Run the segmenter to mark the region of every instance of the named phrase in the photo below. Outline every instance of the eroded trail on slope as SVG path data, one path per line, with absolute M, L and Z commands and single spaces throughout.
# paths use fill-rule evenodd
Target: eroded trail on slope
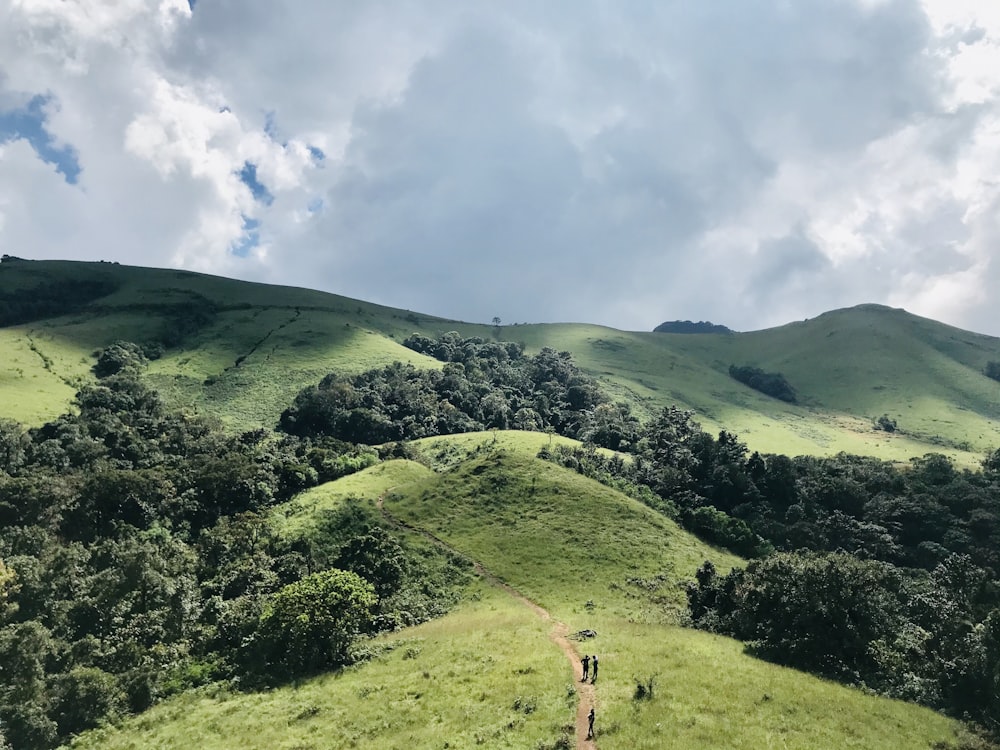
M 543 621 L 552 623 L 552 628 L 549 633 L 549 639 L 560 648 L 570 663 L 579 698 L 575 723 L 576 745 L 577 750 L 596 750 L 595 741 L 587 738 L 588 730 L 588 714 L 591 708 L 595 706 L 595 690 L 593 685 L 582 681 L 582 667 L 579 654 L 574 644 L 569 638 L 569 630 L 566 624 L 554 619 L 549 612 L 486 569 L 479 561 L 472 561 L 474 570 L 483 578 L 504 591 L 530 609 Z M 436 545 L 454 554 L 464 555 L 433 534 L 425 530 L 411 525 L 395 517 L 384 508 L 384 496 L 396 488 L 391 488 L 377 499 L 376 506 L 383 517 L 392 524 L 423 536 Z

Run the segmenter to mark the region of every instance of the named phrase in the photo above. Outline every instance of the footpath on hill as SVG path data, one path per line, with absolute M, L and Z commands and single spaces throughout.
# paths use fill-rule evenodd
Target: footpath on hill
M 596 745 L 593 739 L 588 738 L 588 715 L 591 709 L 595 707 L 595 689 L 593 684 L 582 681 L 582 666 L 579 653 L 569 637 L 569 630 L 566 624 L 554 619 L 549 612 L 486 569 L 479 561 L 473 561 L 473 567 L 479 576 L 501 589 L 533 611 L 539 618 L 546 622 L 551 622 L 553 626 L 549 633 L 550 640 L 560 648 L 570 663 L 579 698 L 575 723 L 576 745 L 577 750 L 596 750 Z M 384 496 L 396 487 L 392 487 L 377 498 L 376 505 L 381 515 L 392 524 L 423 536 L 434 544 L 454 554 L 464 555 L 439 538 L 427 531 L 413 526 L 391 515 L 384 507 Z

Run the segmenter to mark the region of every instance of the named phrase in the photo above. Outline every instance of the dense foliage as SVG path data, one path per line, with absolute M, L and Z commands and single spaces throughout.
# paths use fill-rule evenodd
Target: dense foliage
M 958 470 L 947 457 L 931 453 L 903 468 L 871 458 L 842 454 L 827 458 L 751 454 L 732 433 L 722 432 L 714 439 L 691 421 L 691 413 L 670 407 L 643 428 L 632 459 L 603 455 L 592 448 L 552 450 L 548 457 L 627 492 L 666 513 L 705 538 L 756 560 L 722 577 L 706 562 L 689 591 L 690 617 L 695 626 L 744 638 L 763 657 L 969 717 L 997 732 L 1000 663 L 995 635 L 1000 616 L 1000 450 L 986 457 L 980 471 Z
M 111 280 L 64 280 L 45 283 L 29 288 L 8 291 L 0 299 L 0 326 L 11 326 L 45 318 L 56 317 L 77 311 L 97 299 L 115 291 L 117 284 Z
M 734 332 L 726 326 L 705 321 L 693 322 L 689 320 L 676 320 L 662 323 L 654 328 L 654 332 L 669 333 L 694 334 L 701 333 L 719 333 L 726 334 Z
M 355 504 L 324 515 L 309 530 L 286 538 L 274 530 L 267 509 L 309 487 L 373 464 L 378 454 L 330 439 L 306 439 L 259 430 L 232 436 L 202 419 L 166 410 L 158 396 L 136 377 L 143 358 L 136 346 L 120 342 L 99 355 L 97 371 L 106 377 L 78 391 L 75 411 L 30 431 L 7 419 L 0 422 L 0 734 L 17 750 L 50 747 L 109 716 L 141 710 L 163 696 L 218 678 L 251 685 L 266 684 L 346 661 L 356 633 L 414 623 L 439 614 L 451 603 L 453 583 L 465 575 L 441 554 L 410 551 L 379 524 L 379 519 Z M 323 613 L 321 643 L 294 618 Z M 314 594 L 316 609 L 295 613 Z
M 440 370 L 421 370 L 399 363 L 353 376 L 332 374 L 298 394 L 293 405 L 282 414 L 279 427 L 288 433 L 303 436 L 325 435 L 352 442 L 372 444 L 488 429 L 552 430 L 559 434 L 593 440 L 603 446 L 618 449 L 628 446 L 635 438 L 638 422 L 625 404 L 611 404 L 594 381 L 575 366 L 569 353 L 545 349 L 533 356 L 526 356 L 519 344 L 462 338 L 452 331 L 435 340 L 417 334 L 403 341 L 404 345 L 446 363 Z
M 881 561 L 861 559 L 845 552 L 796 552 L 775 554 L 719 577 L 709 562 L 702 567 L 688 593 L 691 617 L 696 626 L 743 638 L 758 654 L 779 662 L 945 710 L 957 716 L 971 718 L 996 733 L 1000 714 L 1000 616 L 994 582 L 965 555 L 951 555 L 930 572 L 901 569 Z
M 782 373 L 770 373 L 758 368 L 747 365 L 743 366 L 729 365 L 729 375 L 736 380 L 760 392 L 777 399 L 790 403 L 796 403 L 797 398 L 795 390 Z

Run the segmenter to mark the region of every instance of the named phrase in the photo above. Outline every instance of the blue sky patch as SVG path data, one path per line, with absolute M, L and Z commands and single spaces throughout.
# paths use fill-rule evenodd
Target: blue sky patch
M 51 96 L 36 95 L 24 107 L 0 112 L 0 143 L 21 139 L 27 140 L 41 159 L 47 163 L 55 165 L 57 171 L 64 176 L 67 183 L 75 185 L 81 171 L 76 150 L 70 145 L 57 147 L 53 136 L 47 131 L 45 105 L 51 100 Z
M 243 215 L 243 234 L 240 239 L 231 246 L 230 252 L 237 257 L 244 258 L 248 256 L 250 252 L 260 244 L 260 222 L 256 219 Z
M 308 147 L 310 154 L 315 162 L 320 163 L 325 160 L 325 153 L 319 148 L 310 144 Z
M 270 205 L 273 201 L 273 196 L 264 184 L 259 181 L 257 177 L 257 167 L 254 163 L 247 161 L 239 173 L 240 180 L 251 190 L 253 197 L 257 200 L 262 202 L 266 205 Z

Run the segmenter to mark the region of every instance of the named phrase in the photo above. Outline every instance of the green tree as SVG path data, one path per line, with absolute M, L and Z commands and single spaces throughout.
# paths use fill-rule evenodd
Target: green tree
M 372 584 L 380 599 L 387 597 L 398 590 L 403 578 L 405 559 L 402 549 L 396 539 L 377 526 L 370 529 L 367 534 L 352 538 L 343 548 L 334 564 L 336 568 L 356 573 Z
M 136 374 L 146 363 L 146 358 L 141 347 L 131 342 L 119 341 L 101 351 L 93 370 L 98 379 L 128 371 Z
M 306 577 L 283 588 L 271 597 L 261 615 L 257 636 L 264 667 L 269 674 L 283 679 L 300 676 L 347 663 L 350 646 L 358 635 L 369 627 L 377 598 L 373 585 L 354 573 L 333 568 Z
M 76 667 L 55 679 L 54 692 L 54 709 L 52 713 L 61 735 L 71 735 L 95 726 L 123 702 L 123 697 L 113 676 L 97 668 L 89 667 Z

